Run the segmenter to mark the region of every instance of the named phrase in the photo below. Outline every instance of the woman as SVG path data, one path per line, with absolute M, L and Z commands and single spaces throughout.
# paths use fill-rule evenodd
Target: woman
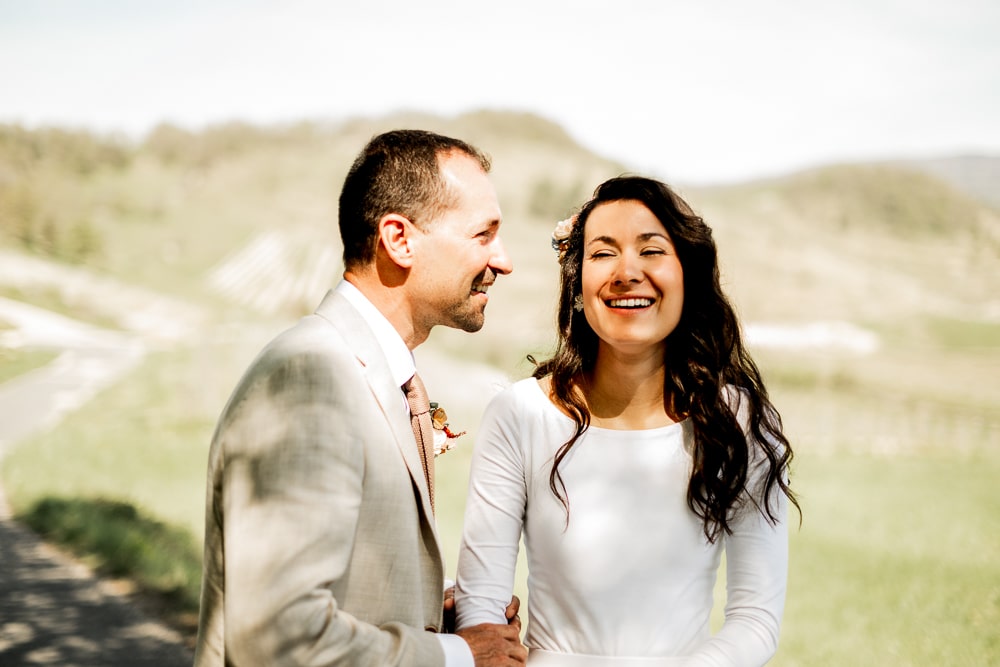
M 664 183 L 640 177 L 620 177 L 603 183 L 570 224 L 562 223 L 553 239 L 560 252 L 561 282 L 557 352 L 534 372 L 493 399 L 484 415 L 472 467 L 456 594 L 459 627 L 501 622 L 512 592 L 519 537 L 524 537 L 528 562 L 528 626 L 526 638 L 531 665 L 761 665 L 775 653 L 784 601 L 787 566 L 787 504 L 796 500 L 785 482 L 792 453 L 758 371 L 743 344 L 735 312 L 720 287 L 716 248 L 708 226 Z M 726 554 L 728 590 L 724 626 L 712 637 L 709 628 L 715 579 L 723 550 Z

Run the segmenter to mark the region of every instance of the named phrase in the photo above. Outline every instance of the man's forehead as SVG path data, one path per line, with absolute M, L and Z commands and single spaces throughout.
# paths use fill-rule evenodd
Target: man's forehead
M 438 158 L 439 170 L 443 181 L 451 186 L 458 185 L 471 178 L 486 176 L 486 172 L 475 158 L 464 153 L 455 150 L 439 154 Z

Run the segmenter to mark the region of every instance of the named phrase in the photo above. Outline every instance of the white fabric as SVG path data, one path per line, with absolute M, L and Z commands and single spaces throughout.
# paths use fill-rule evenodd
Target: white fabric
M 411 351 L 393 326 L 356 286 L 346 280 L 342 280 L 335 289 L 354 306 L 371 329 L 378 345 L 384 353 L 388 363 L 390 375 L 400 388 L 402 401 L 401 410 L 409 417 L 409 408 L 402 386 L 412 378 L 416 371 L 414 358 Z M 445 655 L 445 667 L 474 667 L 474 658 L 467 643 L 456 635 L 437 634 Z
M 413 354 L 395 328 L 355 285 L 343 279 L 334 289 L 349 301 L 361 315 L 365 322 L 371 329 L 378 345 L 385 355 L 391 375 L 396 385 L 402 387 L 416 372 Z M 408 415 L 409 411 L 404 395 L 402 403 L 404 413 Z
M 530 649 L 528 662 L 534 667 L 683 667 L 688 659 L 684 657 L 612 657 L 600 655 L 584 655 L 547 651 L 540 649 Z
M 700 519 L 686 506 L 686 491 L 691 468 L 689 423 L 642 431 L 620 431 L 591 427 L 559 467 L 569 496 L 569 525 L 563 507 L 548 486 L 554 452 L 574 433 L 574 423 L 551 403 L 533 378 L 518 382 L 492 400 L 484 415 L 473 458 L 463 540 L 458 565 L 456 597 L 459 627 L 503 620 L 503 611 L 512 594 L 519 539 L 523 534 L 528 560 L 528 623 L 525 644 L 532 649 L 588 656 L 689 657 L 662 664 L 747 666 L 764 664 L 775 652 L 785 595 L 787 564 L 786 498 L 776 492 L 780 522 L 772 527 L 755 512 L 745 512 L 733 523 L 734 534 L 710 544 L 704 536 Z M 726 550 L 728 591 L 724 627 L 712 638 L 709 629 L 715 579 L 722 552 Z M 584 665 L 586 658 L 558 662 L 551 655 L 534 650 L 528 660 L 532 665 Z
M 445 655 L 445 663 L 446 667 L 474 667 L 474 657 L 469 646 L 464 639 L 457 635 L 451 634 L 439 634 L 436 635 L 440 642 Z

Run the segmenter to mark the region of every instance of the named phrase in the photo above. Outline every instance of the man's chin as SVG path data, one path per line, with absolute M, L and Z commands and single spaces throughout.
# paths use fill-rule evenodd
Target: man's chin
M 476 313 L 469 313 L 453 319 L 449 326 L 470 333 L 475 333 L 482 329 L 485 323 L 485 315 L 481 312 Z
M 469 333 L 474 333 L 480 331 L 483 327 L 485 323 L 484 318 L 480 318 L 476 321 L 465 321 L 455 327 Z

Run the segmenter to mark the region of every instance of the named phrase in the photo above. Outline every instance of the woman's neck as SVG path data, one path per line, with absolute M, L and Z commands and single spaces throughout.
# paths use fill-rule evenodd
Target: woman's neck
M 662 353 L 648 354 L 640 357 L 601 352 L 598 356 L 593 370 L 584 377 L 582 389 L 590 411 L 592 424 L 599 427 L 621 430 L 635 430 L 655 428 L 676 423 L 676 419 L 669 414 L 664 396 L 664 385 L 665 369 Z

